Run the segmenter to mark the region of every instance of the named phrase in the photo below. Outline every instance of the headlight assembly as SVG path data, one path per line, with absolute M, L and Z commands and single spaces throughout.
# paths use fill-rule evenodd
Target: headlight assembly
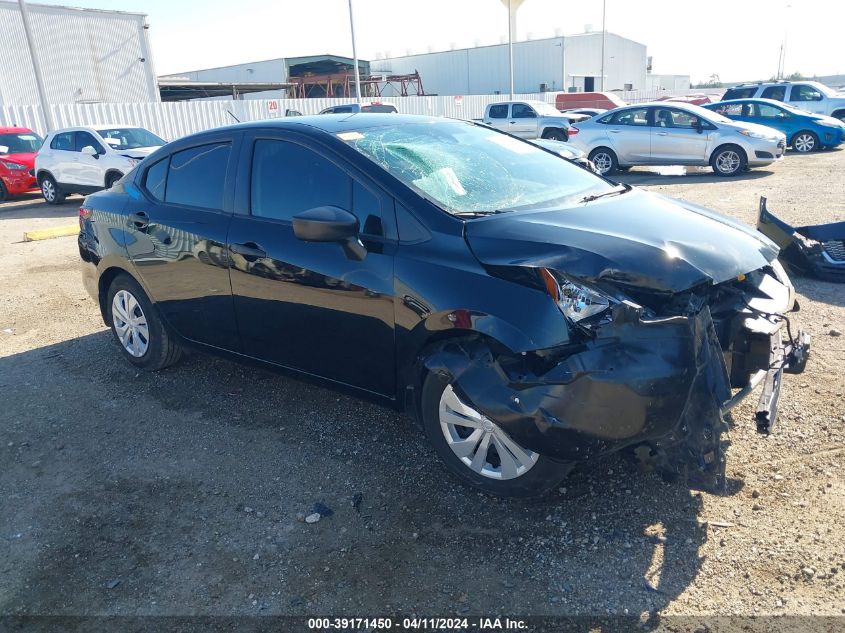
M 561 311 L 566 317 L 574 322 L 578 322 L 603 312 L 618 301 L 612 297 L 579 281 L 574 280 L 545 268 L 541 268 L 540 272 L 547 290 Z
M 767 139 L 771 140 L 775 138 L 771 136 L 757 132 L 748 130 L 740 130 L 739 133 L 746 136 L 757 139 Z

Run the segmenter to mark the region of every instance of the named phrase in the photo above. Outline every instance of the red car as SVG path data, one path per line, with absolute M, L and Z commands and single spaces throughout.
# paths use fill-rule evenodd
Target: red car
M 43 139 L 34 132 L 26 128 L 10 127 L 4 128 L 0 126 L 0 202 L 14 195 L 38 189 L 34 171 L 34 163 L 36 154 L 41 146 Z

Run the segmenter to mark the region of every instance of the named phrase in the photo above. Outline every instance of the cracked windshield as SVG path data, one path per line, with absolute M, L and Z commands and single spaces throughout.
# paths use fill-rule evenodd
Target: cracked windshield
M 377 127 L 339 133 L 338 137 L 387 170 L 402 182 L 454 215 L 479 215 L 517 210 L 558 207 L 574 203 L 586 196 L 610 191 L 614 186 L 556 155 L 526 142 L 479 126 L 456 122 L 443 122 Z

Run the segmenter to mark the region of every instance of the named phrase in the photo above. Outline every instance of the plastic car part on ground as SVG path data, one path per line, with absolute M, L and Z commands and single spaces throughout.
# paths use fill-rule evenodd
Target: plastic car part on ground
M 781 248 L 780 259 L 793 270 L 801 274 L 816 277 L 822 280 L 845 283 L 845 221 L 827 224 L 798 227 L 793 227 L 775 216 L 767 208 L 767 199 L 761 196 L 757 227 L 759 231 L 771 239 Z

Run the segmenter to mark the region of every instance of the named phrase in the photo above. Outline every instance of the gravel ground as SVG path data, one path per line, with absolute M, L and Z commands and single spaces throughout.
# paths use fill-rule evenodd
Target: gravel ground
M 785 377 L 777 432 L 766 439 L 754 433 L 752 397 L 734 411 L 727 452 L 730 492 L 720 497 L 669 484 L 618 456 L 578 469 L 550 499 L 529 503 L 491 499 L 456 485 L 440 466 L 417 428 L 394 412 L 285 377 L 197 354 L 158 374 L 140 374 L 124 362 L 79 279 L 75 238 L 22 243 L 23 231 L 75 221 L 77 199 L 49 208 L 35 196 L 0 207 L 0 615 L 35 614 L 95 615 L 420 614 L 645 615 L 839 615 L 845 612 L 845 474 L 845 338 L 830 333 L 845 330 L 845 287 L 798 277 L 801 326 L 813 334 L 813 351 L 805 374 Z M 727 181 L 705 170 L 631 171 L 622 180 L 711 207 L 753 224 L 759 195 L 768 195 L 770 210 L 797 224 L 845 220 L 845 150 L 804 156 L 790 156 L 781 164 Z M 313 525 L 299 520 L 316 509 L 325 515 Z

